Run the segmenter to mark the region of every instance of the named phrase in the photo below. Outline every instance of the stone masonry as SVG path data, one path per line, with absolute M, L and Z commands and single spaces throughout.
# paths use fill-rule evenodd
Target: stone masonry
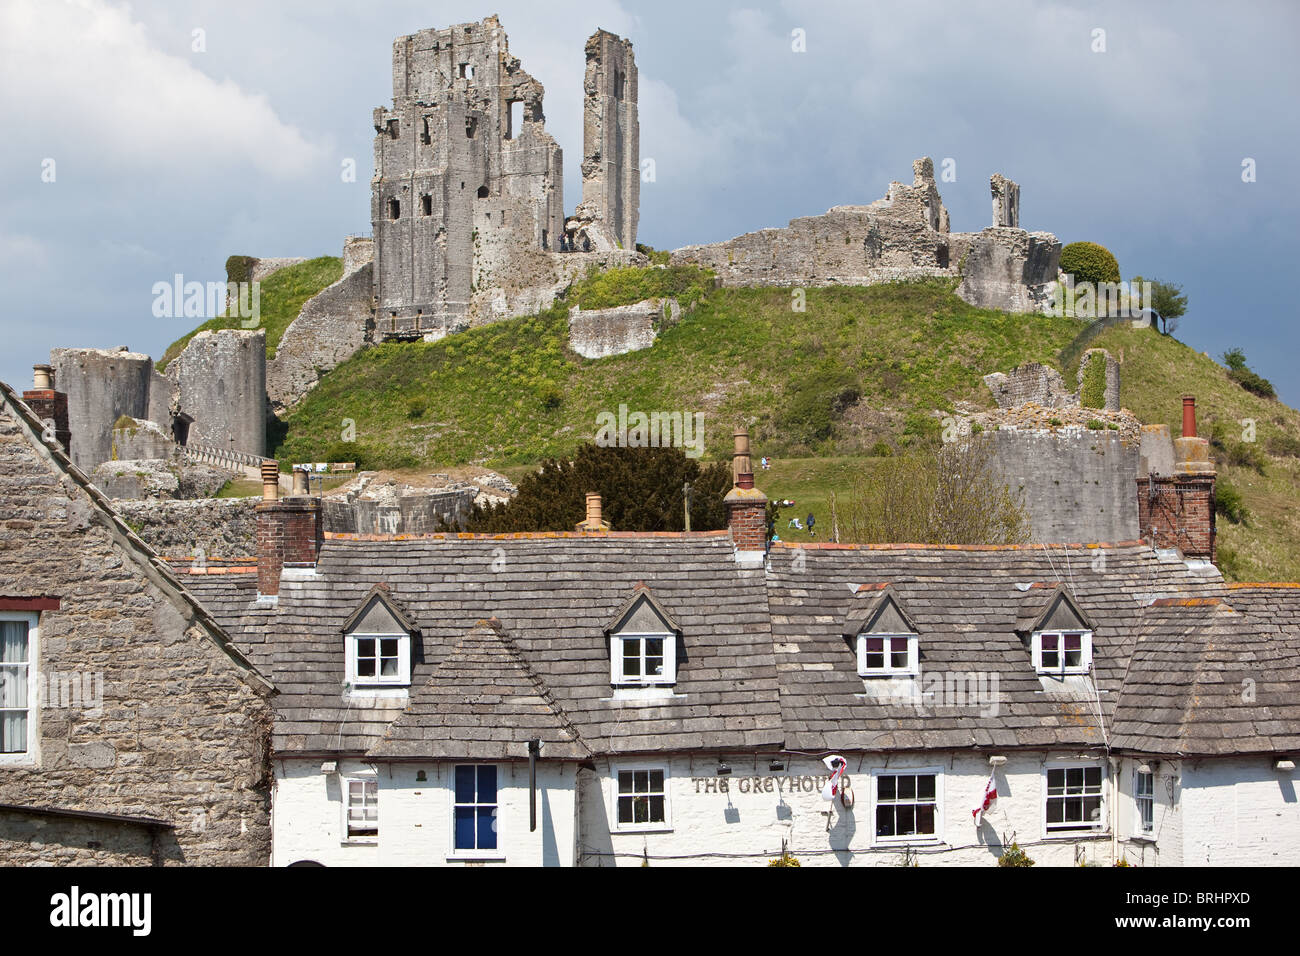
M 266 865 L 269 853 L 269 699 L 272 689 L 212 619 L 61 453 L 40 441 L 40 424 L 6 386 L 0 386 L 0 585 L 5 608 L 30 607 L 37 618 L 35 685 L 44 692 L 34 712 L 36 744 L 29 756 L 0 764 L 0 804 L 21 806 L 29 812 L 0 811 L 0 863 Z M 66 815 L 73 810 L 147 819 L 88 821 Z
M 639 211 L 640 170 L 639 165 L 638 76 L 631 42 L 603 30 L 599 30 L 588 39 L 585 50 L 586 56 L 584 120 L 583 199 L 577 210 L 577 222 L 601 224 L 606 234 L 604 238 L 629 251 L 635 248 Z M 576 226 L 565 230 L 576 237 Z

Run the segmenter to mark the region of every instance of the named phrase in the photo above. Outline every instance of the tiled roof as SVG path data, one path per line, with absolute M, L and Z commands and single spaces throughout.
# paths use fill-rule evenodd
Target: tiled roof
M 390 725 L 382 740 L 369 751 L 371 757 L 491 760 L 526 757 L 529 740 L 539 739 L 547 759 L 589 757 L 568 719 L 539 678 L 520 656 L 498 621 L 480 621 L 457 642 L 413 696 L 404 713 Z

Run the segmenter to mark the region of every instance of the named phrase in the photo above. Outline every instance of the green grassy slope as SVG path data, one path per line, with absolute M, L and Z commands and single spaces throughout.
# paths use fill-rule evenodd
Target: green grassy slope
M 992 406 L 981 376 L 1034 359 L 1051 364 L 1086 326 L 1085 321 L 975 310 L 954 296 L 948 281 L 807 290 L 806 312 L 793 312 L 788 289 L 710 289 L 706 277 L 677 269 L 606 274 L 575 284 L 566 302 L 538 315 L 476 329 L 436 342 L 371 347 L 329 373 L 288 416 L 273 454 L 284 460 L 356 460 L 364 467 L 413 467 L 478 462 L 516 472 L 592 438 L 597 414 L 626 405 L 633 411 L 703 411 L 706 459 L 726 457 L 734 423 L 749 420 L 757 452 L 774 456 L 776 465 L 758 481 L 770 497 L 796 499 L 795 513 L 817 512 L 820 539 L 829 529 L 829 494 L 847 495 L 854 469 L 869 467 L 876 443 L 902 447 L 937 426 L 931 412 L 962 400 Z M 1197 394 L 1204 435 L 1218 422 L 1228 447 L 1242 453 L 1240 419 L 1253 418 L 1263 475 L 1216 452 L 1223 480 L 1242 491 L 1253 517 L 1246 526 L 1219 521 L 1227 565 L 1237 579 L 1300 578 L 1300 509 L 1296 509 L 1300 460 L 1261 454 L 1279 436 L 1300 436 L 1300 414 L 1276 401 L 1259 399 L 1231 381 L 1222 366 L 1170 337 L 1122 325 L 1099 334 L 1089 345 L 1108 348 L 1123 361 L 1122 403 L 1146 422 L 1165 422 L 1179 435 L 1182 393 Z M 594 308 L 669 293 L 698 304 L 678 324 L 663 330 L 652 349 L 601 360 L 584 360 L 567 348 L 567 309 L 575 301 Z M 355 442 L 341 441 L 349 419 L 355 425 Z M 1072 384 L 1076 369 L 1061 372 Z
M 260 327 L 265 329 L 267 334 L 266 346 L 268 358 L 273 358 L 281 337 L 288 326 L 296 317 L 306 301 L 342 276 L 342 260 L 337 257 L 324 256 L 278 270 L 259 284 Z M 160 371 L 181 352 L 192 338 L 201 331 L 244 328 L 244 319 L 231 316 L 210 319 L 170 345 L 157 364 Z

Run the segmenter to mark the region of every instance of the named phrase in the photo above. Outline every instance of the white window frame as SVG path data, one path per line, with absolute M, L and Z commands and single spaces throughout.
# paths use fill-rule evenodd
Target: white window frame
M 919 638 L 917 634 L 897 633 L 879 633 L 861 632 L 857 638 L 858 673 L 863 677 L 876 677 L 881 676 L 894 677 L 915 676 L 919 675 Z M 884 667 L 871 668 L 867 666 L 867 639 L 882 639 L 889 642 L 888 649 L 884 651 Z M 893 641 L 906 640 L 907 664 L 901 668 L 895 667 L 892 662 Z
M 610 818 L 614 832 L 668 832 L 672 830 L 671 788 L 672 779 L 669 767 L 665 764 L 639 763 L 626 763 L 612 765 L 610 780 Z M 619 819 L 619 800 L 622 795 L 620 788 L 620 774 L 633 773 L 640 772 L 662 772 L 663 778 L 664 820 L 638 824 L 634 823 L 622 824 Z
M 870 775 L 869 786 L 870 791 L 868 804 L 870 833 L 872 845 L 893 846 L 939 844 L 944 842 L 944 769 L 941 765 L 915 768 L 900 767 L 873 770 Z M 880 803 L 878 796 L 880 777 L 895 777 L 900 775 L 932 775 L 935 779 L 935 834 L 929 835 L 877 836 L 876 831 L 877 808 Z M 899 801 L 894 801 L 889 805 L 896 805 Z
M 340 775 L 342 799 L 342 844 L 377 844 L 379 839 L 379 792 L 377 776 L 372 774 L 355 774 L 351 775 Z M 361 809 L 365 809 L 367 804 L 364 790 L 368 787 L 373 788 L 374 794 L 375 826 L 376 834 L 352 834 L 351 829 L 351 786 L 354 782 L 363 786 Z
M 1037 631 L 1033 633 L 1032 649 L 1033 665 L 1037 674 L 1057 677 L 1089 673 L 1092 663 L 1092 631 L 1076 629 Z M 1060 639 L 1057 650 L 1059 665 L 1053 668 L 1044 667 L 1042 660 L 1043 654 L 1042 639 L 1046 636 L 1053 636 Z M 1064 662 L 1064 638 L 1068 636 L 1080 636 L 1080 664 L 1076 666 L 1066 666 Z
M 1041 789 L 1040 804 L 1041 827 L 1044 839 L 1076 839 L 1107 834 L 1109 829 L 1107 790 L 1108 775 L 1105 763 L 1100 761 L 1075 760 L 1073 761 L 1052 761 L 1043 765 L 1040 778 Z M 1049 829 L 1047 817 L 1047 809 L 1049 798 L 1048 773 L 1051 770 L 1067 770 L 1077 768 L 1097 768 L 1100 773 L 1099 791 L 1094 795 L 1099 797 L 1099 815 L 1097 823 L 1093 826 Z
M 409 633 L 386 633 L 352 632 L 346 635 L 346 656 L 347 680 L 350 685 L 361 688 L 388 687 L 409 687 L 411 682 L 410 674 L 411 666 L 411 639 Z M 376 641 L 398 639 L 398 675 L 386 677 L 378 673 L 378 657 L 375 677 L 362 677 L 358 675 L 358 641 L 364 639 L 372 639 Z
M 1156 796 L 1155 791 L 1156 775 L 1154 770 L 1144 773 L 1134 766 L 1133 775 L 1134 825 L 1133 830 L 1135 837 L 1153 840 L 1155 831 L 1155 818 Z M 1149 802 L 1151 813 L 1151 827 L 1145 825 L 1142 809 L 1144 800 Z M 1150 782 L 1150 791 L 1144 795 L 1140 790 L 1140 782 L 1143 777 L 1148 778 Z
M 23 621 L 28 624 L 27 641 L 27 739 L 25 752 L 0 754 L 0 766 L 32 766 L 37 763 L 38 729 L 40 714 L 39 647 L 39 616 L 38 612 L 16 611 L 2 611 L 0 615 L 0 620 L 11 621 Z
M 611 684 L 615 686 L 667 686 L 676 684 L 676 634 L 669 632 L 620 632 L 611 635 L 610 662 Z M 663 643 L 663 674 L 656 676 L 644 674 L 645 660 L 644 643 L 645 639 L 661 639 Z M 636 677 L 623 675 L 624 641 L 636 641 L 641 643 L 640 662 L 642 673 Z
M 449 860 L 505 860 L 502 822 L 503 818 L 502 795 L 504 788 L 505 766 L 488 761 L 452 763 L 447 787 L 450 806 L 449 823 Z M 495 806 L 496 838 L 496 847 L 484 849 L 474 848 L 464 849 L 456 847 L 456 808 L 465 806 L 482 807 Z M 475 771 L 475 802 L 463 804 L 456 800 L 456 770 L 463 766 L 473 767 Z M 493 766 L 496 771 L 496 783 L 495 802 L 490 804 L 478 802 L 477 785 L 478 767 Z

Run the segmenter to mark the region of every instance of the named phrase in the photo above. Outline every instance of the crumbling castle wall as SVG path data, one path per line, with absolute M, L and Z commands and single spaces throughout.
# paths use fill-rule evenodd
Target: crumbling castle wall
M 179 397 L 177 412 L 189 420 L 186 444 L 197 444 L 256 455 L 264 454 L 266 434 L 266 366 L 264 330 L 224 329 L 200 332 L 188 344 L 183 352 L 167 366 L 166 376 L 173 382 Z
M 642 301 L 631 305 L 601 309 L 582 309 L 575 307 L 569 313 L 569 344 L 574 351 L 588 359 L 597 359 L 648 348 L 654 344 L 660 323 L 680 315 L 680 307 L 676 300 L 655 298 Z
M 1020 185 L 995 172 L 990 179 L 993 213 L 992 226 L 1019 228 Z
M 512 250 L 547 250 L 557 243 L 563 227 L 562 152 L 544 126 L 543 88 L 509 52 L 506 34 L 494 16 L 484 20 L 397 38 L 393 47 L 393 106 L 374 110 L 375 176 L 372 185 L 372 218 L 376 255 L 375 288 L 378 312 L 396 329 L 446 331 L 465 326 L 475 282 L 474 263 L 479 255 L 506 260 Z
M 639 218 L 639 152 L 638 75 L 631 42 L 600 29 L 586 41 L 586 55 L 584 119 L 583 196 L 574 220 L 566 226 L 566 232 L 579 243 L 590 237 L 597 248 L 609 243 L 626 250 L 634 250 Z
M 293 407 L 319 380 L 321 376 L 363 348 L 366 343 L 371 317 L 373 262 L 367 262 L 344 276 L 307 301 L 297 317 L 284 332 L 273 359 L 266 363 L 266 395 L 276 413 L 282 413 Z
M 50 365 L 54 368 L 55 387 L 68 395 L 68 423 L 72 438 L 69 458 L 88 474 L 96 465 L 113 457 L 113 428 L 118 419 L 124 416 L 139 419 L 150 418 L 150 390 L 153 374 L 153 362 L 148 355 L 121 349 L 73 348 L 52 348 Z

